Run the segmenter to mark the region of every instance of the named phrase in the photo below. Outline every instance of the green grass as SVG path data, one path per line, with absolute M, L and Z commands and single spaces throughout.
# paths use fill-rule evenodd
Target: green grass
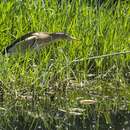
M 33 54 L 29 51 L 24 55 L 4 56 L 0 53 L 0 80 L 2 83 L 2 87 L 4 91 L 4 101 L 0 108 L 0 113 L 1 117 L 0 122 L 0 129 L 14 129 L 12 124 L 16 123 L 15 121 L 19 120 L 19 113 L 24 117 L 26 123 L 29 119 L 31 125 L 29 126 L 30 130 L 33 128 L 34 122 L 23 112 L 33 111 L 41 116 L 46 128 L 51 129 L 54 115 L 49 114 L 59 109 L 59 108 L 67 110 L 76 107 L 85 108 L 85 114 L 91 113 L 91 105 L 82 106 L 78 102 L 77 98 L 90 99 L 96 100 L 95 108 L 96 114 L 104 113 L 106 122 L 110 119 L 105 115 L 105 111 L 114 110 L 130 110 L 130 89 L 129 85 L 130 71 L 130 55 L 121 55 L 89 60 L 86 58 L 117 52 L 128 51 L 130 48 L 129 42 L 130 18 L 130 3 L 126 2 L 118 2 L 116 6 L 108 7 L 108 3 L 101 5 L 101 7 L 97 9 L 93 6 L 87 6 L 85 1 L 80 2 L 72 0 L 72 3 L 62 2 L 60 7 L 55 0 L 50 2 L 46 1 L 45 8 L 42 4 L 41 0 L 38 0 L 36 3 L 26 0 L 24 2 L 16 0 L 17 1 L 11 0 L 7 2 L 0 2 L 0 12 L 1 16 L 0 21 L 0 49 L 1 51 L 7 46 L 16 38 L 28 32 L 34 31 L 53 32 L 66 32 L 79 39 L 79 41 L 68 42 L 64 41 L 57 42 L 48 46 L 45 48 L 41 49 L 39 53 L 35 52 Z M 56 119 L 56 124 L 60 127 L 57 129 L 61 129 L 65 119 Z M 26 100 L 28 99 L 21 99 L 21 96 L 32 96 L 36 99 Z M 96 127 L 98 130 L 98 121 Z M 85 60 L 79 60 L 83 58 Z M 33 116 L 32 112 L 31 116 Z

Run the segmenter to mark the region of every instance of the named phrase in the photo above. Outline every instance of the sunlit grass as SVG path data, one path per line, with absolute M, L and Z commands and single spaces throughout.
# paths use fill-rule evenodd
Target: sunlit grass
M 130 24 L 128 24 L 130 19 L 129 14 L 129 6 L 126 2 L 122 3 L 118 2 L 116 6 L 106 8 L 108 4 L 104 4 L 99 8 L 97 9 L 93 6 L 87 6 L 85 1 L 80 2 L 72 0 L 72 3 L 63 1 L 59 6 L 56 1 L 46 2 L 45 5 L 39 0 L 36 2 L 30 2 L 27 0 L 23 2 L 11 0 L 7 2 L 0 2 L 0 12 L 1 16 L 0 21 L 0 49 L 1 51 L 7 46 L 16 38 L 28 32 L 34 31 L 53 32 L 66 32 L 80 40 L 69 42 L 63 41 L 52 44 L 42 49 L 38 52 L 31 53 L 29 50 L 25 55 L 22 54 L 10 56 L 6 56 L 0 55 L 0 79 L 4 92 L 4 101 L 2 106 L 6 110 L 0 112 L 7 116 L 2 116 L 1 120 L 3 127 L 6 123 L 6 127 L 11 129 L 9 123 L 10 118 L 17 116 L 17 109 L 25 111 L 30 111 L 32 110 L 36 112 L 43 113 L 47 110 L 52 110 L 60 108 L 65 109 L 76 107 L 86 108 L 89 112 L 90 105 L 84 106 L 79 105 L 77 98 L 81 97 L 85 99 L 92 99 L 97 101 L 95 108 L 98 112 L 107 110 L 118 109 L 130 109 L 129 103 L 127 103 L 130 99 L 129 80 L 129 76 L 130 69 L 129 65 L 130 55 L 122 55 L 90 60 L 85 60 L 86 59 L 92 56 L 97 56 L 117 52 L 125 51 L 129 50 L 129 34 Z M 34 99 L 29 100 L 25 99 L 20 99 L 21 96 L 33 96 Z M 49 129 L 48 122 L 43 121 L 47 126 Z M 14 113 L 10 113 L 14 110 Z M 79 60 L 83 58 L 84 60 Z

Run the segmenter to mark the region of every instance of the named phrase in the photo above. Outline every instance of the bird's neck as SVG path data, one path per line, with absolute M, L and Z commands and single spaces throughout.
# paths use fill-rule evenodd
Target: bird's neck
M 51 34 L 52 41 L 55 41 L 59 40 L 64 39 L 63 35 L 54 33 L 55 34 Z

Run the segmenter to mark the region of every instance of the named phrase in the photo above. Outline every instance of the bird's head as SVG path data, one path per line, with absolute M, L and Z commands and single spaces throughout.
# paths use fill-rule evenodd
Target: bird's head
M 51 38 L 55 40 L 59 39 L 70 40 L 68 41 L 72 40 L 76 40 L 77 39 L 73 37 L 66 33 L 60 32 L 56 33 L 49 34 L 53 37 Z

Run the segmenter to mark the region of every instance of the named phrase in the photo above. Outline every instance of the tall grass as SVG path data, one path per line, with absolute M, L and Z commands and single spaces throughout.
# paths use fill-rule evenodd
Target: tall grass
M 118 1 L 116 5 L 109 6 L 107 2 L 98 7 L 96 7 L 90 4 L 88 6 L 85 0 L 79 1 L 72 0 L 71 2 L 63 1 L 59 4 L 54 0 L 44 2 L 40 0 L 36 1 L 25 0 L 25 1 L 16 0 L 4 1 L 4 0 L 0 2 L 0 12 L 1 16 L 0 21 L 0 49 L 1 51 L 7 46 L 16 38 L 28 32 L 34 31 L 53 32 L 66 32 L 80 40 L 71 42 L 62 41 L 52 44 L 47 47 L 40 50 L 40 52 L 34 52 L 28 51 L 25 55 L 21 54 L 17 55 L 7 56 L 0 55 L 0 80 L 2 83 L 2 87 L 4 91 L 4 100 L 1 112 L 1 129 L 5 126 L 9 129 L 13 129 L 10 123 L 10 118 L 14 120 L 18 118 L 19 109 L 24 111 L 31 110 L 42 113 L 44 118 L 43 111 L 48 110 L 48 111 L 53 109 L 62 108 L 67 109 L 71 107 L 85 107 L 87 111 L 90 106 L 79 106 L 77 98 L 81 97 L 87 99 L 94 99 L 98 102 L 95 106 L 96 111 L 101 111 L 115 109 L 130 109 L 130 106 L 128 102 L 130 99 L 129 80 L 130 64 L 130 55 L 121 55 L 98 59 L 87 60 L 88 57 L 129 50 L 129 37 L 130 23 L 129 25 L 130 16 L 129 3 Z M 46 121 L 51 117 L 46 114 L 47 119 L 42 119 L 49 129 L 50 125 Z M 23 96 L 33 96 L 33 99 L 29 100 L 20 98 Z M 83 58 L 85 60 L 79 60 Z

